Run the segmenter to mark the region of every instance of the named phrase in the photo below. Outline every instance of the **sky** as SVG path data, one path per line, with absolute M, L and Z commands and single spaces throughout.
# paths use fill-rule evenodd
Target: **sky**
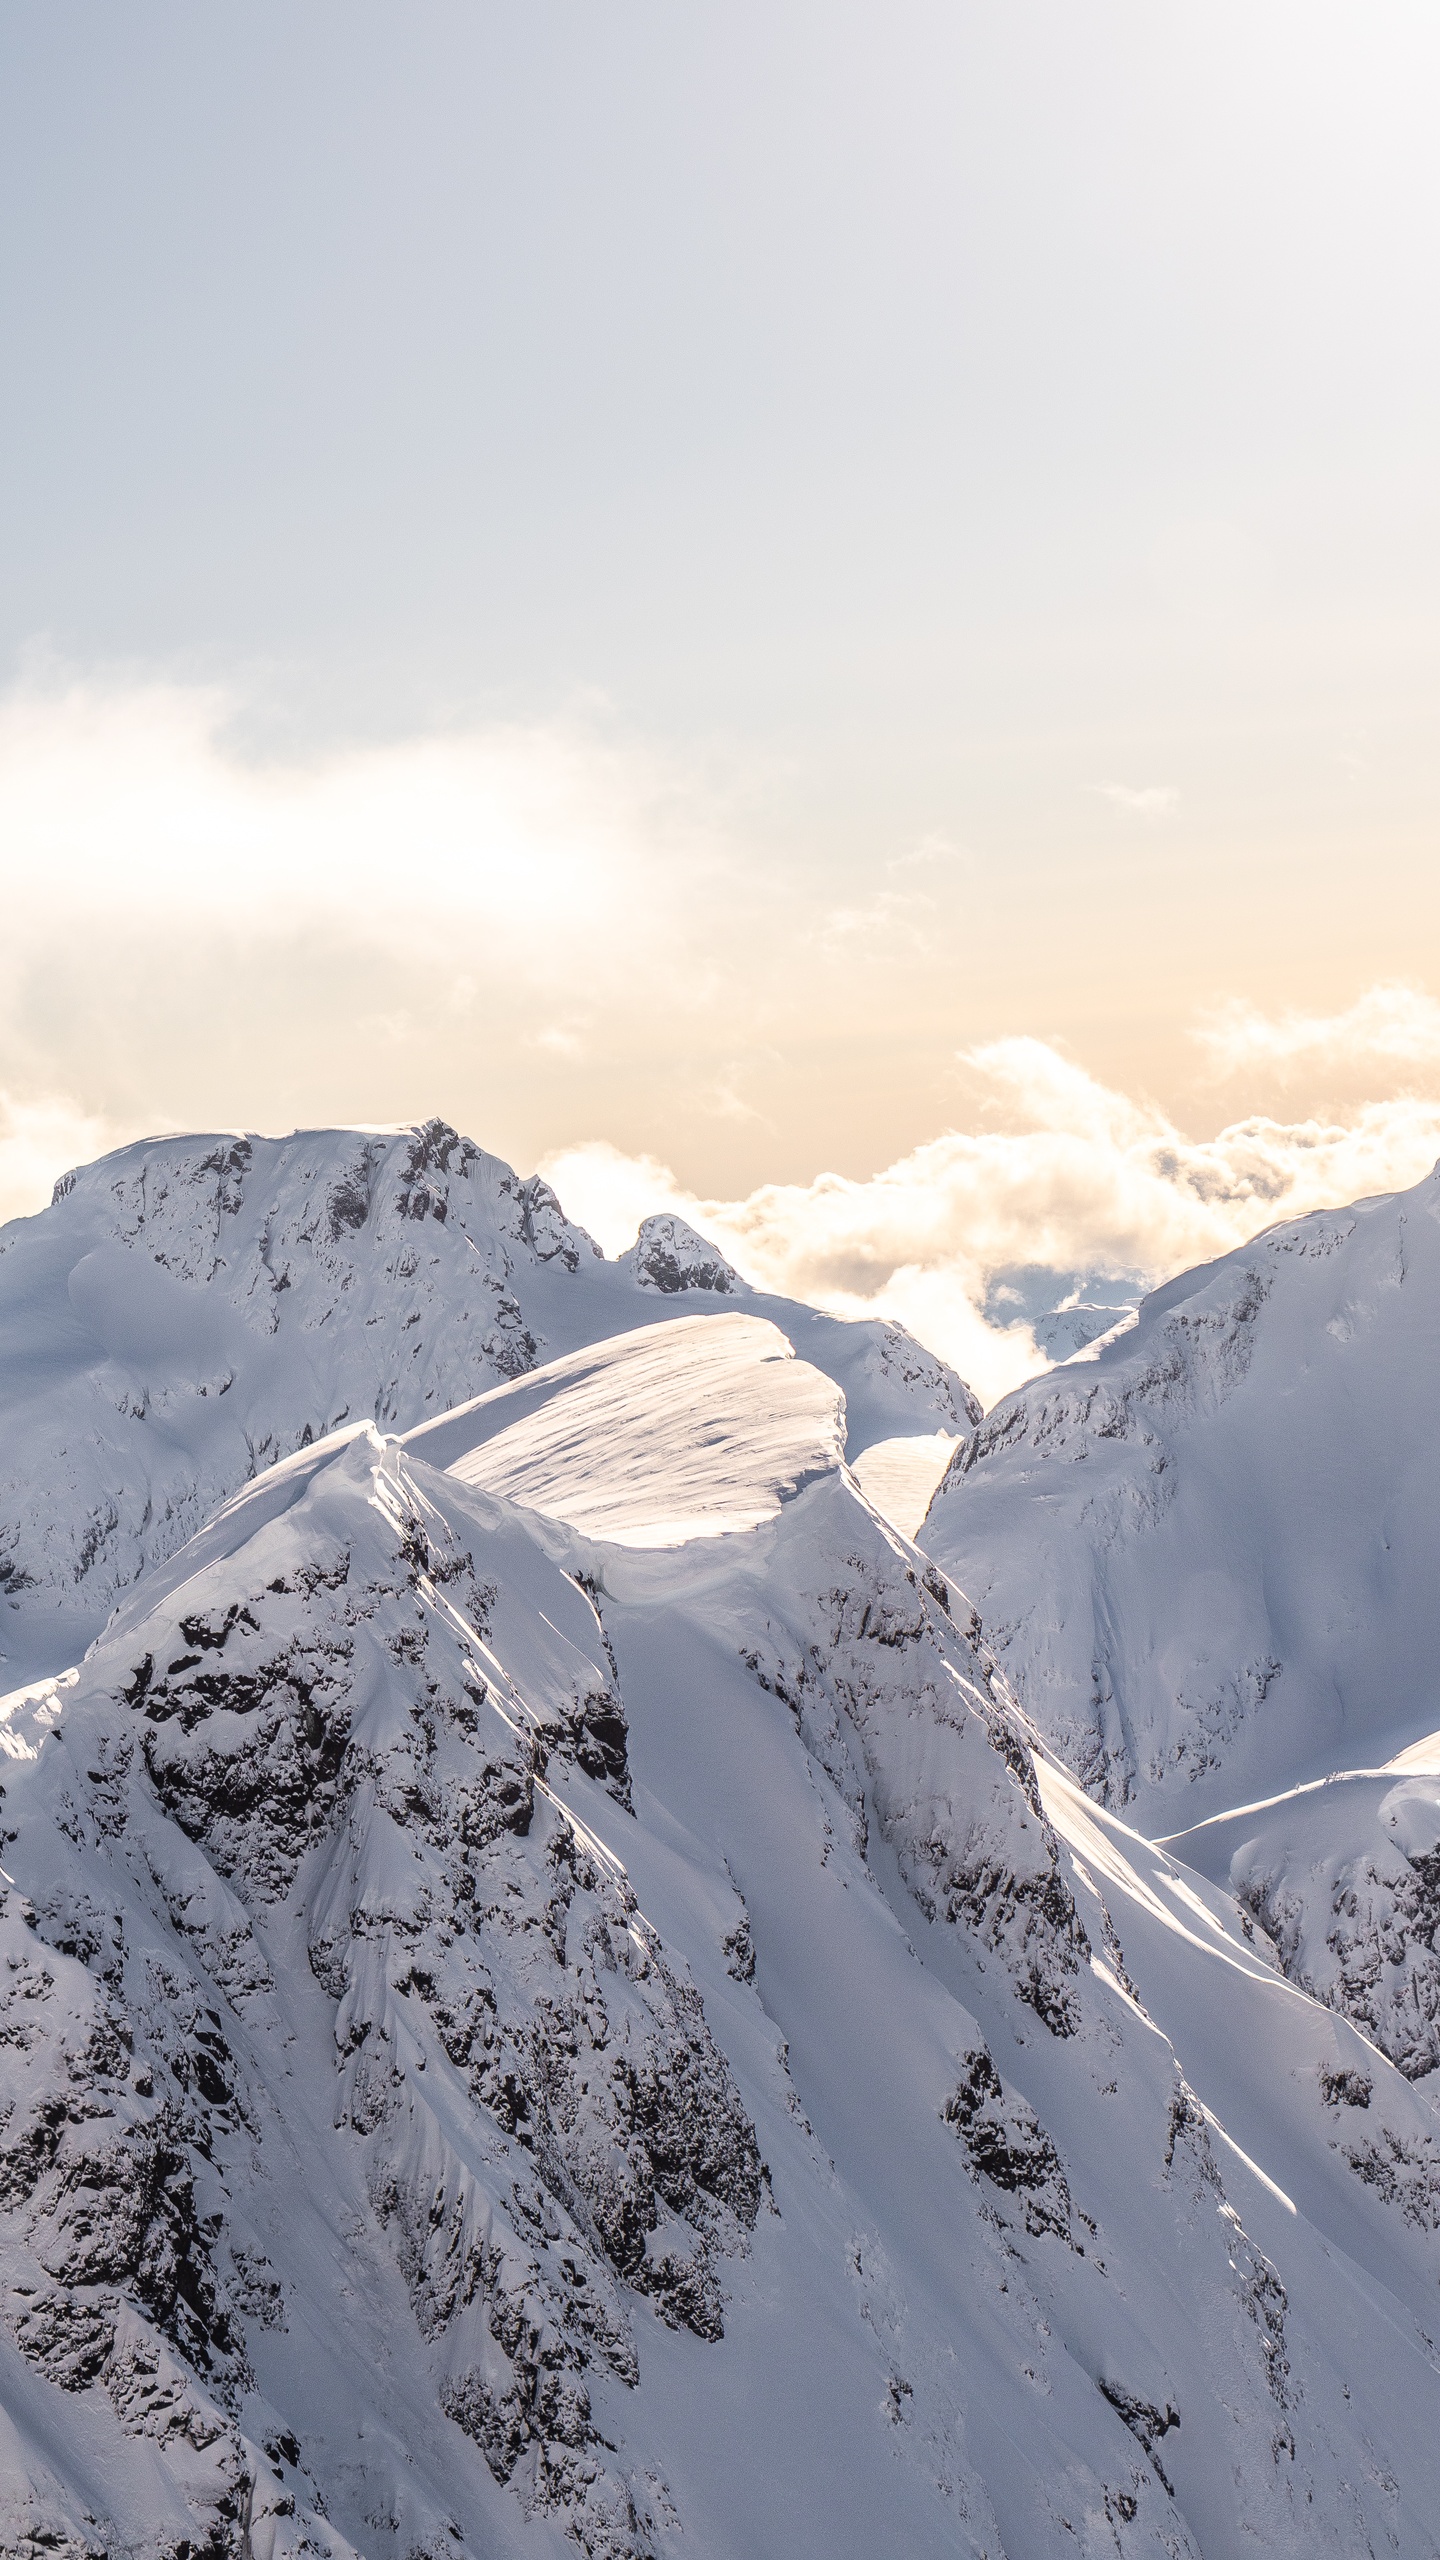
M 689 1204 L 759 1278 L 900 1314 L 997 1394 L 1034 1350 L 978 1312 L 1012 1266 L 1155 1279 L 1289 1211 L 1418 1177 L 1439 1152 L 1440 162 L 1432 143 L 1440 22 L 1430 6 L 958 0 L 668 0 L 170 5 L 0 4 L 0 1215 L 33 1210 L 64 1165 L 150 1129 L 447 1118 L 527 1170 L 542 1163 L 611 1246 L 648 1206 Z

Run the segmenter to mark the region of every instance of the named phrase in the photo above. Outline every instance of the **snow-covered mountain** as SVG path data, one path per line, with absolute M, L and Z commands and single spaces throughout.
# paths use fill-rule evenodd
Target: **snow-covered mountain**
M 226 1136 L 145 1141 L 61 1180 L 51 1209 L 0 1231 L 0 1650 L 12 1681 L 75 1659 L 143 1568 L 174 1552 L 231 1493 L 266 1465 L 354 1418 L 401 1429 L 576 1346 L 692 1308 L 746 1304 L 779 1320 L 801 1351 L 845 1388 L 850 1454 L 898 1433 L 966 1429 L 979 1412 L 962 1381 L 893 1324 L 851 1324 L 749 1291 L 715 1250 L 674 1217 L 648 1220 L 632 1252 L 610 1263 L 537 1177 L 525 1180 L 438 1121 L 404 1131 L 324 1130 L 279 1140 Z
M 1094 1797 L 1130 1812 L 1196 1869 L 1236 1897 L 1292 1981 L 1346 2015 L 1414 2081 L 1440 2070 L 1440 1588 L 1432 1559 L 1440 1500 L 1440 1173 L 1407 1192 L 1283 1225 L 1146 1300 L 1135 1328 L 1007 1399 L 957 1451 L 920 1535 L 971 1596 L 1026 1711 Z
M 1191 1865 L 1229 1888 L 1263 1929 L 1289 1977 L 1348 2016 L 1411 2080 L 1427 2080 L 1440 2069 L 1440 1742 L 1432 1737 L 1378 1772 L 1341 1773 L 1200 1824 L 1168 1844 Z
M 583 1350 L 398 1437 L 358 1420 L 257 1476 L 182 1550 L 146 1573 L 79 1671 L 7 1703 L 0 2231 L 0 2551 L 177 2555 L 661 2555 L 1044 2555 L 1432 2552 L 1440 2470 L 1440 2149 L 1429 2102 L 1349 2024 L 1287 1982 L 1245 1908 L 1086 1799 L 1028 1729 L 957 1591 L 869 1506 L 846 1467 L 840 1395 L 749 1302 Z
M 0 1370 L 10 1642 L 47 1671 L 0 1702 L 0 2560 L 459 2560 L 588 2559 L 919 2560 L 1238 2560 L 1247 2553 L 1434 2556 L 1440 2480 L 1440 1714 L 1429 1686 L 1437 1187 L 1281 1230 L 1147 1301 L 1137 1322 L 981 1420 L 959 1381 L 892 1327 L 848 1326 L 749 1291 L 706 1240 L 666 1218 L 608 1263 L 548 1194 L 435 1124 L 423 1130 L 149 1144 L 89 1170 L 0 1240 Z M 878 1507 L 912 1445 L 967 1433 L 916 1545 Z
M 1406 1193 L 1288 1223 L 1148 1297 L 1133 1328 L 1010 1395 L 957 1450 L 924 1524 L 923 1543 L 967 1590 L 1028 1712 L 1093 1795 L 1164 1829 L 1346 1767 L 1375 1767 L 1440 1724 L 1440 1579 L 1432 1563 L 1440 1498 L 1440 1172 Z

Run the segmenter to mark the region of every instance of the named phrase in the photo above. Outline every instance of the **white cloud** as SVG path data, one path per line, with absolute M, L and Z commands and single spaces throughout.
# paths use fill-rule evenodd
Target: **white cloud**
M 714 1239 L 754 1283 L 847 1312 L 892 1314 L 961 1369 L 987 1403 L 1045 1364 L 1026 1328 L 992 1328 L 979 1312 L 990 1276 L 1018 1264 L 1160 1279 L 1227 1250 L 1277 1219 L 1417 1181 L 1440 1154 L 1440 1104 L 1407 1097 L 1372 1103 L 1345 1118 L 1285 1122 L 1255 1115 L 1202 1140 L 1189 1139 L 1162 1111 L 1106 1087 L 1044 1042 L 1013 1038 L 969 1052 L 967 1065 L 997 1127 L 944 1134 L 866 1180 L 825 1173 L 806 1184 L 764 1185 L 741 1200 L 705 1200 L 685 1190 L 664 1165 L 604 1145 L 569 1149 L 544 1166 L 564 1201 L 613 1251 L 631 1240 L 642 1214 L 676 1208 Z
M 244 691 L 41 671 L 0 697 L 0 844 L 4 845 L 5 929 L 0 939 L 0 1087 L 32 1097 L 59 1088 L 125 1124 L 241 1118 L 256 1126 L 445 1109 L 513 1151 L 528 1120 L 557 1112 L 567 1076 L 614 1123 L 660 1057 L 687 1058 L 684 1092 L 700 1116 L 749 1111 L 744 1074 L 813 911 L 787 870 L 732 837 L 722 784 L 705 764 L 620 736 L 594 704 L 546 723 L 495 723 L 257 759 L 235 743 L 248 715 Z
M 818 936 L 822 948 L 831 953 L 843 952 L 847 946 L 862 946 L 866 957 L 873 958 L 878 951 L 890 950 L 901 954 L 921 948 L 937 902 L 925 892 L 885 890 L 859 903 L 834 907 L 823 919 Z
M 904 957 L 923 949 L 932 936 L 941 899 L 917 883 L 926 875 L 953 897 L 953 884 L 943 878 L 965 860 L 958 847 L 945 835 L 931 831 L 903 853 L 888 858 L 884 865 L 884 879 L 910 885 L 877 887 L 864 899 L 830 908 L 821 919 L 817 938 L 822 949 L 835 956 L 862 945 L 866 956 Z
M 1111 783 L 1094 787 L 1116 806 L 1150 821 L 1166 815 L 1178 805 L 1181 793 L 1174 786 L 1153 786 L 1137 788 L 1118 783 Z
M 534 1034 L 533 1047 L 565 1061 L 578 1060 L 584 1053 L 584 1041 L 578 1032 L 559 1025 L 548 1025 Z
M 696 1092 L 696 1108 L 713 1120 L 773 1126 L 764 1113 L 739 1091 L 739 1072 L 732 1069 Z
M 622 1253 L 634 1242 L 643 1217 L 672 1210 L 688 1216 L 695 1205 L 694 1196 L 685 1191 L 668 1167 L 650 1155 L 627 1153 L 606 1141 L 591 1141 L 556 1150 L 544 1158 L 539 1169 L 558 1194 L 568 1214 L 587 1229 L 610 1257 Z
M 938 835 L 893 858 L 845 905 L 845 871 L 830 882 L 828 917 L 803 866 L 735 850 L 714 778 L 610 736 L 593 710 L 569 724 L 493 725 L 292 759 L 246 760 L 228 742 L 239 699 L 218 689 L 47 677 L 0 698 L 0 839 L 5 845 L 5 931 L 0 948 L 0 1211 L 38 1207 L 58 1171 L 148 1127 L 448 1112 L 508 1155 L 526 1157 L 533 1096 L 547 1094 L 545 1137 L 588 1123 L 707 1151 L 700 1161 L 755 1165 L 769 1114 L 794 1148 L 793 1058 L 853 1024 L 857 1061 L 904 1053 L 910 1020 L 971 989 L 956 968 L 955 847 Z M 565 1149 L 547 1162 L 563 1200 L 614 1249 L 648 1210 L 674 1206 L 710 1232 L 756 1281 L 840 1308 L 893 1311 L 994 1396 L 1040 1359 L 1023 1328 L 996 1331 L 979 1314 L 989 1278 L 1015 1263 L 1159 1277 L 1233 1244 L 1269 1218 L 1415 1179 L 1440 1147 L 1440 1104 L 1403 1096 L 1330 1117 L 1238 1118 L 1211 1140 L 1194 1141 L 1159 1109 L 1101 1084 L 1051 1043 L 1014 1035 L 966 1052 L 974 1103 L 964 1122 L 865 1181 L 829 1174 L 710 1201 L 687 1192 L 658 1158 L 605 1146 Z M 1440 1065 L 1440 1004 L 1412 987 L 1381 985 L 1340 1013 L 1268 1016 L 1236 1003 L 1201 1026 L 1219 1071 L 1374 1070 L 1371 1092 Z M 1162 815 L 1179 794 L 1110 784 L 1108 796 L 1140 817 Z M 941 1048 L 929 1027 L 903 1067 L 917 1096 Z M 869 1069 L 840 1061 L 836 1094 Z
M 887 872 L 894 874 L 923 869 L 943 868 L 949 870 L 965 861 L 965 855 L 950 837 L 938 831 L 930 831 L 922 837 L 906 852 L 892 857 L 886 863 Z
M 1399 983 L 1380 983 L 1366 990 L 1347 1008 L 1327 1016 L 1292 1010 L 1274 1017 L 1238 1000 L 1214 1010 L 1198 1025 L 1195 1036 L 1207 1052 L 1213 1072 L 1222 1078 L 1266 1068 L 1282 1076 L 1319 1069 L 1434 1068 L 1440 1065 L 1440 1004 L 1421 990 Z
M 451 948 L 475 926 L 530 965 L 552 951 L 618 940 L 617 875 L 644 873 L 656 806 L 676 786 L 657 758 L 609 746 L 598 729 L 506 726 L 352 747 L 302 762 L 253 763 L 226 751 L 226 724 L 237 705 L 224 691 L 193 686 L 59 681 L 23 686 L 0 701 L 0 820 L 17 861 L 15 882 L 20 912 L 82 912 L 88 921 L 152 908 L 253 929 L 345 914 L 358 931 Z M 640 898 L 623 918 L 625 936 L 643 934 L 655 903 Z M 694 811 L 681 820 L 694 856 Z
M 138 1132 L 118 1128 L 63 1096 L 25 1103 L 0 1092 L 0 1222 L 35 1211 L 49 1195 L 57 1176 L 100 1155 Z

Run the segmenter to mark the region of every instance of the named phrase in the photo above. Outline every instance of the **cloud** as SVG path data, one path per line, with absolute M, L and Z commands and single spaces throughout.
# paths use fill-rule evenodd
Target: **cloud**
M 656 1056 L 687 1058 L 686 1091 L 718 1079 L 722 1112 L 746 1107 L 734 1073 L 813 913 L 784 868 L 732 837 L 724 790 L 707 765 L 618 734 L 602 706 L 531 724 L 496 721 L 284 755 L 241 751 L 253 722 L 243 689 L 42 671 L 0 696 L 0 842 L 5 846 L 5 932 L 0 938 L 0 1087 L 32 1097 L 71 1091 L 127 1129 L 212 1118 L 283 1127 L 303 1118 L 387 1118 L 441 1108 L 513 1150 L 525 1125 L 572 1081 L 614 1100 L 652 1082 Z
M 64 1166 L 155 1127 L 401 1118 L 440 1109 L 523 1166 L 585 1119 L 632 1144 L 565 1149 L 545 1160 L 562 1198 L 608 1242 L 627 1242 L 645 1211 L 672 1206 L 696 1220 L 760 1283 L 841 1309 L 893 1312 L 994 1396 L 1041 1359 L 1024 1325 L 995 1329 L 981 1313 L 992 1280 L 1016 1266 L 1158 1278 L 1232 1245 L 1271 1218 L 1415 1179 L 1440 1148 L 1440 1105 L 1394 1090 L 1440 1064 L 1440 1005 L 1410 986 L 1381 985 L 1338 1013 L 1266 1015 L 1238 1002 L 1208 1017 L 1200 1034 L 1217 1073 L 1364 1070 L 1391 1096 L 1346 1113 L 1238 1118 L 1198 1141 L 1154 1105 L 1102 1084 L 1052 1042 L 1016 1035 L 970 1046 L 959 1123 L 865 1180 L 831 1174 L 707 1199 L 680 1186 L 663 1157 L 692 1146 L 712 1185 L 752 1182 L 772 1125 L 793 1159 L 801 1111 L 831 1128 L 884 1056 L 920 1114 L 953 1050 L 953 1008 L 1021 1002 L 1025 974 L 963 967 L 972 906 L 954 890 L 955 846 L 931 835 L 861 879 L 786 859 L 748 803 L 743 851 L 715 772 L 616 737 L 594 706 L 568 720 L 480 725 L 284 758 L 241 753 L 239 692 L 184 684 L 74 678 L 42 672 L 0 698 L 0 839 L 5 845 L 5 930 L 0 942 L 0 1211 L 37 1207 Z M 1141 816 L 1161 814 L 1179 795 L 1112 784 L 1108 795 Z M 831 1061 L 821 1110 L 794 1069 L 815 1055 Z
M 1005 1125 L 952 1131 L 925 1143 L 868 1180 L 823 1173 L 807 1184 L 764 1185 L 739 1200 L 706 1200 L 686 1190 L 663 1164 L 607 1146 L 575 1147 L 548 1158 L 544 1169 L 566 1203 L 613 1251 L 632 1239 L 640 1215 L 675 1208 L 714 1239 L 753 1283 L 847 1313 L 893 1315 L 959 1368 L 987 1403 L 1046 1365 L 1027 1327 L 992 1327 L 980 1311 L 992 1275 L 1025 1264 L 1125 1278 L 1138 1271 L 1149 1285 L 1232 1248 L 1274 1221 L 1417 1181 L 1440 1154 L 1440 1103 L 1405 1097 L 1371 1103 L 1344 1118 L 1283 1121 L 1255 1115 L 1195 1141 L 1160 1110 L 1105 1086 L 1044 1041 L 1020 1038 L 984 1044 L 965 1058 L 982 1117 Z
M 556 1150 L 543 1159 L 540 1170 L 559 1196 L 568 1214 L 587 1229 L 610 1257 L 624 1252 L 635 1240 L 641 1221 L 648 1215 L 672 1211 L 688 1214 L 695 1203 L 667 1166 L 651 1155 L 629 1154 L 606 1141 L 595 1140 Z
M 48 1197 L 58 1175 L 105 1152 L 134 1134 L 90 1113 L 72 1100 L 60 1096 L 26 1103 L 0 1091 L 0 1223 L 31 1212 Z
M 1093 786 L 1097 791 L 1115 805 L 1150 821 L 1166 815 L 1179 804 L 1180 792 L 1173 786 L 1153 786 L 1137 788 L 1118 783 Z
M 676 900 L 659 893 L 682 852 L 689 876 L 724 859 L 714 827 L 660 755 L 612 744 L 596 724 L 503 724 L 342 748 L 295 761 L 243 759 L 226 742 L 241 701 L 221 688 L 60 679 L 24 684 L 0 701 L 0 821 L 13 863 L 12 920 L 127 925 L 140 914 L 259 934 L 324 926 L 464 966 L 476 931 L 484 931 L 487 961 L 502 960 L 534 984 L 621 951 L 654 953 L 675 913 Z
M 822 948 L 833 954 L 859 944 L 869 959 L 888 949 L 899 956 L 922 948 L 930 920 L 936 912 L 936 900 L 921 891 L 880 890 L 860 903 L 832 907 L 822 920 L 818 937 Z
M 1214 1010 L 1200 1021 L 1195 1033 L 1218 1079 L 1266 1068 L 1284 1079 L 1298 1072 L 1382 1067 L 1432 1069 L 1440 1065 L 1440 1004 L 1424 992 L 1400 983 L 1380 983 L 1363 992 L 1347 1009 L 1327 1015 L 1289 1011 L 1273 1017 L 1238 999 Z
M 891 874 L 941 867 L 951 869 L 965 862 L 966 856 L 949 836 L 932 830 L 919 839 L 909 850 L 888 859 L 885 868 Z
M 695 1108 L 714 1120 L 774 1127 L 766 1114 L 745 1098 L 739 1087 L 744 1070 L 738 1065 L 733 1064 L 719 1076 L 695 1091 Z
M 862 945 L 867 956 L 906 957 L 924 949 L 931 939 L 940 899 L 917 884 L 919 876 L 928 875 L 953 896 L 953 886 L 936 877 L 961 865 L 965 857 L 949 838 L 933 831 L 920 838 L 909 850 L 886 859 L 883 876 L 890 882 L 910 882 L 908 886 L 880 886 L 858 901 L 830 908 L 821 919 L 816 939 L 827 954 L 841 955 Z

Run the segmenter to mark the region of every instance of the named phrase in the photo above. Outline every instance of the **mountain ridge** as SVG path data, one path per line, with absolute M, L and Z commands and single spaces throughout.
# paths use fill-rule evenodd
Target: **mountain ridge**
M 965 1427 L 979 1409 L 957 1375 L 890 1323 L 851 1324 L 747 1288 L 720 1255 L 671 1217 L 647 1221 L 629 1254 L 609 1263 L 537 1175 L 525 1179 L 438 1120 L 410 1128 L 300 1132 L 284 1140 L 218 1136 L 145 1140 L 59 1179 L 51 1209 L 0 1230 L 0 1648 L 16 1679 L 57 1669 L 80 1653 L 143 1568 L 176 1549 L 241 1482 L 289 1451 L 361 1416 L 400 1429 L 592 1340 L 702 1306 L 725 1309 L 740 1292 L 845 1389 L 852 1448 L 907 1428 Z
M 1166 1827 L 1340 1765 L 1375 1765 L 1440 1721 L 1407 1699 L 1432 1695 L 1426 1671 L 1440 1628 L 1419 1549 L 1440 1488 L 1432 1456 L 1440 1414 L 1440 1168 L 1411 1190 L 1281 1223 L 1147 1297 L 1133 1326 L 1006 1396 L 955 1451 L 922 1527 L 927 1547 L 965 1582 L 1031 1715 L 1093 1794 L 1116 1806 L 1137 1805 Z

